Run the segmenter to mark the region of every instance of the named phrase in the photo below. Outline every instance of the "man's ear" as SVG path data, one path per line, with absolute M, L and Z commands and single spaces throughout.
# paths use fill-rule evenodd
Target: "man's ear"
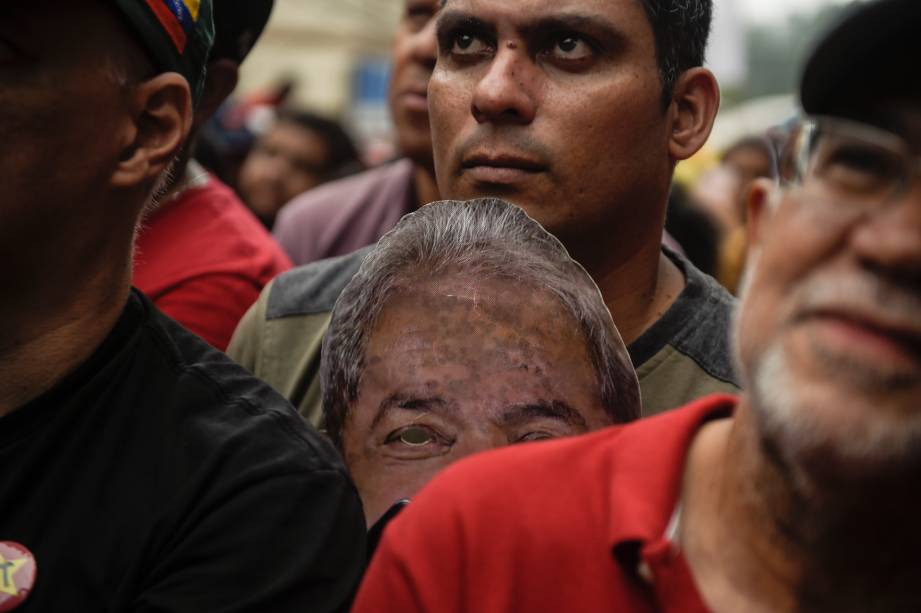
M 765 227 L 771 216 L 774 208 L 773 203 L 776 197 L 775 190 L 780 189 L 771 179 L 760 178 L 753 181 L 749 189 L 746 201 L 746 226 L 747 242 L 750 251 L 760 247 Z
M 239 64 L 231 59 L 224 58 L 209 62 L 202 95 L 195 113 L 194 124 L 196 129 L 210 119 L 220 106 L 230 95 L 236 87 L 239 76 Z
M 193 119 L 193 109 L 189 84 L 180 74 L 171 72 L 158 75 L 137 85 L 129 94 L 130 120 L 133 124 L 130 138 L 123 149 L 112 180 L 114 187 L 133 188 L 151 182 L 161 175 L 179 153 L 190 131 Z
M 714 75 L 707 68 L 697 67 L 684 72 L 674 85 L 672 101 L 669 110 L 671 114 L 671 131 L 669 137 L 669 154 L 675 162 L 690 158 L 703 146 L 710 134 L 720 103 L 720 90 Z

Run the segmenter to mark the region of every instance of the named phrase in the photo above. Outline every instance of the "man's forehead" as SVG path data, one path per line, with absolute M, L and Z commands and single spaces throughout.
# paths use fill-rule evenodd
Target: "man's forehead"
M 393 320 L 411 319 L 420 326 L 430 323 L 441 326 L 472 317 L 500 320 L 509 323 L 530 318 L 538 312 L 545 314 L 562 309 L 553 300 L 549 292 L 531 285 L 499 278 L 483 277 L 473 274 L 453 274 L 449 273 L 437 277 L 414 280 L 409 285 L 397 288 L 389 297 L 384 307 L 384 317 Z
M 441 0 L 442 11 L 456 11 L 473 14 L 478 18 L 487 20 L 500 18 L 527 21 L 544 16 L 570 13 L 601 17 L 615 17 L 627 10 L 639 9 L 638 0 Z

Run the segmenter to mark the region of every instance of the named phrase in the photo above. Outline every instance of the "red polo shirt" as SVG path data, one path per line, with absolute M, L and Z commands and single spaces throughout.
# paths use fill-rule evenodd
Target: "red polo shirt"
M 521 445 L 483 454 L 453 465 L 433 480 L 388 528 L 357 597 L 353 612 L 510 612 L 615 611 L 621 613 L 665 611 L 687 613 L 706 611 L 683 557 L 665 535 L 677 504 L 688 447 L 704 421 L 730 416 L 736 401 L 731 396 L 713 396 L 659 416 L 584 436 L 539 444 Z
M 208 177 L 206 184 L 185 190 L 173 200 L 162 205 L 143 223 L 137 239 L 133 282 L 164 312 L 220 350 L 225 350 L 240 319 L 257 299 L 262 288 L 277 275 L 291 268 L 291 262 L 261 224 L 230 189 L 214 177 Z

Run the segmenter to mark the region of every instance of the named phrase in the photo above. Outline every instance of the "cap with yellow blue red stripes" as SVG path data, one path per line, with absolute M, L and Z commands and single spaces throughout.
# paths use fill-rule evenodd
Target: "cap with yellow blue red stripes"
M 203 88 L 208 55 L 214 40 L 214 29 L 212 9 L 212 0 L 114 0 L 114 4 L 125 17 L 139 37 L 139 41 L 154 61 L 158 69 L 164 72 L 178 72 L 186 78 L 192 92 L 193 101 L 197 104 Z

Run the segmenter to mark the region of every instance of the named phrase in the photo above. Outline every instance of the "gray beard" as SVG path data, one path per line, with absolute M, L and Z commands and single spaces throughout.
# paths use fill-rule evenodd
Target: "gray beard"
M 772 441 L 784 462 L 799 479 L 798 486 L 805 486 L 810 480 L 803 460 L 825 454 L 833 465 L 860 466 L 867 469 L 903 468 L 921 460 L 921 412 L 916 419 L 908 419 L 888 411 L 881 411 L 872 406 L 866 406 L 866 420 L 849 414 L 836 421 L 831 411 L 814 410 L 812 404 L 820 400 L 809 398 L 809 393 L 788 366 L 781 343 L 775 342 L 751 369 L 749 381 L 749 397 L 760 426 L 762 439 Z M 872 389 L 899 387 L 900 381 L 886 381 L 852 364 L 829 364 L 848 385 Z M 846 480 L 848 475 L 838 475 Z

